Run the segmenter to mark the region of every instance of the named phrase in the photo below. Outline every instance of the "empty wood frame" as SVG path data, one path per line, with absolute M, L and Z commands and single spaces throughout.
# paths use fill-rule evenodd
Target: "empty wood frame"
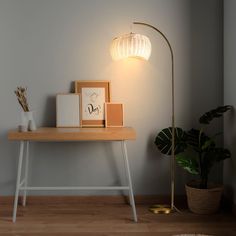
M 105 103 L 110 102 L 110 82 L 108 81 L 91 81 L 93 80 L 88 81 L 84 80 L 85 81 L 75 81 L 75 92 L 81 94 L 81 123 L 82 127 L 104 127 L 105 125 Z
M 59 127 L 80 127 L 81 125 L 80 112 L 80 106 L 81 98 L 80 94 L 57 94 L 56 99 L 56 126 Z
M 124 113 L 123 104 L 119 103 L 105 103 L 105 126 L 108 127 L 123 127 L 124 125 Z

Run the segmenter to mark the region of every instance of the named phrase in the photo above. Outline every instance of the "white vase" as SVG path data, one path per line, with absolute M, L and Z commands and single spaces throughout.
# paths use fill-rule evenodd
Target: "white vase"
M 35 131 L 37 129 L 34 118 L 33 117 L 33 112 L 31 111 L 27 111 L 29 112 L 21 112 L 21 126 L 26 126 L 29 132 L 30 131 Z

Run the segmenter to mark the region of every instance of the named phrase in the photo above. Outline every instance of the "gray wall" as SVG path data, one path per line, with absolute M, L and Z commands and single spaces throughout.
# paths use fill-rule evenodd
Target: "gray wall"
M 34 112 L 38 126 L 55 126 L 55 93 L 73 91 L 73 81 L 85 79 L 95 80 L 102 79 L 110 80 L 112 84 L 112 101 L 125 103 L 125 125 L 134 127 L 137 132 L 137 141 L 128 143 L 128 147 L 135 194 L 169 194 L 169 159 L 160 154 L 153 143 L 157 132 L 171 124 L 171 80 L 170 57 L 168 48 L 162 38 L 150 29 L 138 26 L 133 27 L 132 31 L 148 35 L 152 42 L 153 50 L 151 59 L 147 62 L 133 61 L 128 63 L 112 61 L 109 54 L 109 46 L 113 37 L 129 32 L 132 20 L 138 20 L 153 24 L 164 32 L 170 40 L 175 53 L 176 97 L 176 124 L 184 128 L 197 127 L 197 118 L 204 112 L 222 103 L 221 29 L 220 25 L 221 13 L 221 0 L 215 0 L 113 0 L 0 0 L 0 106 L 1 110 L 0 121 L 0 194 L 6 195 L 13 194 L 15 183 L 19 144 L 7 141 L 7 130 L 18 127 L 20 110 L 13 92 L 17 86 L 27 86 L 30 104 Z M 119 144 L 85 143 L 39 143 L 31 145 L 30 176 L 30 183 L 36 185 L 69 185 L 80 184 L 103 185 L 118 184 L 123 181 L 122 161 Z M 177 192 L 182 194 L 186 174 L 177 168 Z M 222 177 L 221 167 L 215 169 L 215 179 L 220 181 Z M 212 130 L 221 131 L 221 122 L 215 123 Z M 86 191 L 79 194 L 88 194 Z
M 235 28 L 236 16 L 236 1 L 232 0 L 225 0 L 224 3 L 224 104 L 230 104 L 236 107 L 236 95 L 235 91 L 236 83 L 236 68 L 235 64 L 236 58 L 236 48 L 235 44 L 236 40 L 236 32 Z M 224 180 L 226 187 L 227 194 L 234 199 L 234 203 L 236 203 L 236 161 L 235 157 L 236 153 L 236 120 L 235 113 L 233 112 L 225 117 L 224 127 L 225 146 L 231 149 L 232 153 L 232 159 L 226 161 L 224 167 Z

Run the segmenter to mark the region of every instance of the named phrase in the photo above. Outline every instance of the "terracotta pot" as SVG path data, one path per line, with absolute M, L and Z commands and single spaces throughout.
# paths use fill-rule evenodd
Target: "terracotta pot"
M 219 209 L 221 198 L 223 191 L 223 186 L 221 185 L 209 185 L 208 189 L 200 189 L 193 186 L 196 186 L 196 182 L 191 182 L 185 185 L 187 196 L 188 206 L 190 210 L 194 213 L 201 214 L 212 214 L 216 213 Z

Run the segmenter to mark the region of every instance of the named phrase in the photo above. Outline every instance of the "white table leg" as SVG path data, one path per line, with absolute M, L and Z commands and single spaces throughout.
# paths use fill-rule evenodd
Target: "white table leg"
M 125 177 L 126 185 L 128 182 L 128 174 L 127 173 L 126 162 L 124 158 L 124 162 Z M 125 152 L 123 146 L 123 142 L 121 142 L 122 147 L 122 151 L 123 157 L 125 157 Z M 132 207 L 131 203 L 131 199 L 130 194 L 128 194 L 129 198 L 129 205 Z
M 20 141 L 20 147 L 19 158 L 18 165 L 17 178 L 16 185 L 15 198 L 14 202 L 13 217 L 13 222 L 17 221 L 16 220 L 16 217 L 18 201 L 20 185 L 21 174 L 22 166 L 23 157 L 24 147 L 24 141 Z
M 130 203 L 132 207 L 133 213 L 134 221 L 137 222 L 137 217 L 135 203 L 134 198 L 132 185 L 132 181 L 130 171 L 128 158 L 127 149 L 125 141 L 122 141 L 123 154 L 125 163 L 125 168 L 128 180 L 129 190 L 129 195 Z
M 29 163 L 28 165 L 29 161 L 29 141 L 26 141 L 26 151 L 25 162 L 25 166 L 24 181 L 25 179 L 24 183 L 24 187 L 27 187 L 28 181 L 28 167 Z M 22 205 L 25 206 L 26 206 L 26 199 L 27 195 L 27 191 L 25 188 L 23 196 L 23 201 Z

